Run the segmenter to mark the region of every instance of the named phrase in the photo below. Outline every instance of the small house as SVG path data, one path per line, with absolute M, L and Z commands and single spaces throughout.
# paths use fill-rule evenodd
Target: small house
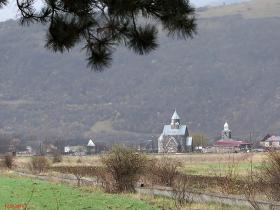
M 264 138 L 264 139 L 260 141 L 260 144 L 261 146 L 266 148 L 267 149 L 280 149 L 280 136 L 268 135 Z

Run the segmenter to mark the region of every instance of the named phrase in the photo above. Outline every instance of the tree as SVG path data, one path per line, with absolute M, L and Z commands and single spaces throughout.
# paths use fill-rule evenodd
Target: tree
M 204 134 L 200 133 L 193 133 L 192 136 L 193 141 L 192 143 L 193 147 L 202 146 L 207 146 L 208 144 L 208 140 L 206 136 Z
M 69 50 L 79 43 L 83 43 L 83 48 L 86 52 L 88 65 L 95 70 L 100 71 L 111 64 L 113 51 L 121 45 L 123 45 L 140 55 L 146 54 L 157 48 L 158 44 L 157 38 L 159 23 L 163 30 L 170 36 L 184 39 L 193 37 L 196 31 L 196 25 L 195 12 L 194 8 L 190 5 L 189 0 L 44 0 L 44 6 L 40 9 L 35 9 L 35 0 L 17 0 L 17 5 L 20 11 L 21 17 L 21 24 L 39 23 L 48 24 L 46 47 L 56 52 L 63 52 Z M 7 5 L 7 0 L 0 0 L 0 6 Z

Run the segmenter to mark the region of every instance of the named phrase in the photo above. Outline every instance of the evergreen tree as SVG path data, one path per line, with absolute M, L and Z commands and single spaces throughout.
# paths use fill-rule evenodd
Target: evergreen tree
M 0 0 L 0 8 L 1 8 L 6 5 L 7 5 L 8 1 L 9 0 Z
M 146 54 L 157 48 L 158 44 L 158 30 L 159 24 L 169 36 L 185 39 L 194 36 L 196 29 L 195 12 L 194 8 L 190 5 L 189 0 L 44 0 L 44 7 L 37 11 L 34 7 L 34 0 L 17 0 L 17 5 L 21 14 L 21 23 L 24 24 L 39 22 L 43 24 L 48 24 L 47 42 L 46 47 L 56 52 L 63 52 L 72 48 L 78 43 L 82 42 L 87 55 L 88 65 L 92 68 L 98 71 L 102 70 L 110 65 L 112 60 L 112 53 L 118 46 L 123 45 L 140 55 Z M 0 0 L 0 6 L 3 6 L 8 2 L 5 0 Z

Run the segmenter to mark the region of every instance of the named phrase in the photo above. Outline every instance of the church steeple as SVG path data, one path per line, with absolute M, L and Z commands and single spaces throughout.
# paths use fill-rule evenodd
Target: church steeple
M 229 130 L 229 126 L 227 122 L 225 122 L 224 127 L 224 131 L 228 131 Z
M 224 129 L 221 134 L 222 139 L 231 139 L 231 130 L 230 132 L 229 126 L 227 122 L 225 122 L 224 127 Z
M 179 129 L 180 125 L 180 118 L 176 110 L 176 108 L 172 116 L 171 121 L 171 128 L 174 129 Z

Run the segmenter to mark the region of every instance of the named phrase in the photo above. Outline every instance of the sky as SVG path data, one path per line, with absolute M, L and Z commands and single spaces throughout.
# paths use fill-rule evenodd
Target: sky
M 17 12 L 16 0 L 9 0 L 9 4 L 0 10 L 0 21 L 5 21 L 9 19 L 16 19 L 18 16 L 19 18 L 18 10 Z M 225 3 L 227 4 L 241 2 L 247 0 L 190 0 L 191 3 L 197 7 L 200 7 L 210 5 L 219 5 Z M 37 5 L 41 5 L 40 0 L 38 0 L 36 1 Z

